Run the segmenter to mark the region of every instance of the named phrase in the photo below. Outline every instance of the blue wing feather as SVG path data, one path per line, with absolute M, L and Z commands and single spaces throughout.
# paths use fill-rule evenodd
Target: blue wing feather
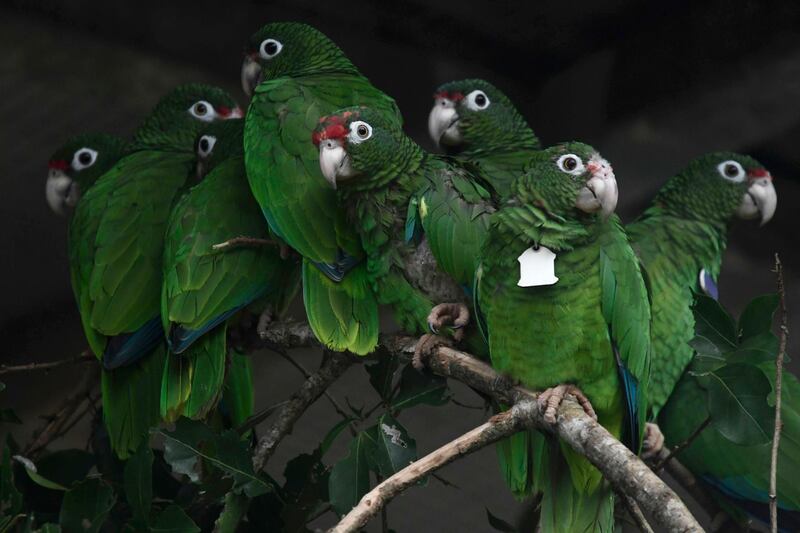
M 163 339 L 164 334 L 161 319 L 158 315 L 132 333 L 117 335 L 109 339 L 102 360 L 104 369 L 109 370 L 133 364 L 154 350 Z

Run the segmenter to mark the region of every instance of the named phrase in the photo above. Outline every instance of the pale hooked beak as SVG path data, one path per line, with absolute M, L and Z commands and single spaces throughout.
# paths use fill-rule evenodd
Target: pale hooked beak
M 255 89 L 262 81 L 262 68 L 254 56 L 255 55 L 246 55 L 241 68 L 241 80 L 242 88 L 246 95 L 251 99 Z
M 342 139 L 324 139 L 319 142 L 319 154 L 320 168 L 323 175 L 335 190 L 339 181 L 353 177 L 356 173 L 353 171 L 350 159 L 344 147 L 344 143 Z
M 607 218 L 615 211 L 618 199 L 618 191 L 617 184 L 613 170 L 610 164 L 597 154 L 593 154 L 586 167 L 591 176 L 579 193 L 575 206 L 588 213 L 600 212 L 603 218 Z
M 69 209 L 74 208 L 80 198 L 80 193 L 78 185 L 67 175 L 61 169 L 49 169 L 46 185 L 46 199 L 48 204 L 53 211 L 60 215 L 65 215 Z
M 459 116 L 456 110 L 456 105 L 454 101 L 450 99 L 442 97 L 436 97 L 434 105 L 429 115 L 428 123 L 429 133 L 434 142 L 440 146 L 457 146 L 462 143 L 463 138 L 462 134 L 458 126 Z
M 742 202 L 737 210 L 737 215 L 743 219 L 760 219 L 760 225 L 764 225 L 771 219 L 775 212 L 777 205 L 777 194 L 773 184 L 772 177 L 767 171 L 761 170 L 754 175 L 751 175 L 749 188 L 742 198 Z

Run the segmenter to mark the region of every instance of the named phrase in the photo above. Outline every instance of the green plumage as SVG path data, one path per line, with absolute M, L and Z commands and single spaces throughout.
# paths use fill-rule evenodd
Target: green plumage
M 282 43 L 281 51 L 270 59 L 260 58 L 263 81 L 256 89 L 247 114 L 245 133 L 245 159 L 250 186 L 272 230 L 304 257 L 304 297 L 309 322 L 317 337 L 330 348 L 364 354 L 373 350 L 377 342 L 377 304 L 366 284 L 364 268 L 351 268 L 365 256 L 355 230 L 346 224 L 335 193 L 321 176 L 317 149 L 310 143 L 311 133 L 321 116 L 342 107 L 357 104 L 374 106 L 386 112 L 399 124 L 401 119 L 394 101 L 371 85 L 355 68 L 336 45 L 320 32 L 306 25 L 293 23 L 276 23 L 265 26 L 251 38 L 251 48 L 257 51 L 263 39 L 272 38 Z M 308 263 L 318 266 L 336 283 L 327 283 Z
M 587 176 L 573 176 L 556 168 L 556 159 L 569 152 L 588 161 L 595 151 L 586 145 L 573 143 L 542 151 L 532 162 L 531 172 L 518 178 L 507 201 L 494 217 L 482 254 L 476 289 L 478 312 L 484 320 L 493 366 L 537 391 L 565 383 L 576 384 L 589 398 L 604 428 L 636 449 L 644 425 L 650 350 L 650 318 L 647 294 L 640 268 L 616 216 L 604 222 L 596 215 L 587 215 L 572 206 Z M 598 471 L 564 444 L 544 451 L 545 439 L 534 433 L 529 438 L 519 437 L 500 446 L 505 474 L 519 497 L 537 490 L 544 490 L 542 525 L 545 531 L 612 530 L 613 497 Z M 555 273 L 559 282 L 549 286 L 519 287 L 520 267 L 517 257 L 534 245 L 547 247 L 556 254 Z M 638 389 L 633 397 L 627 396 L 614 351 Z M 533 466 L 549 463 L 548 470 L 535 472 Z
M 208 126 L 198 140 L 198 164 L 210 172 L 180 200 L 171 213 L 164 243 L 161 315 L 173 352 L 164 373 L 161 407 L 162 416 L 171 421 L 182 415 L 197 419 L 205 416 L 216 404 L 222 389 L 227 354 L 226 333 L 228 321 L 236 319 L 238 311 L 251 306 L 258 312 L 268 308 L 277 315 L 283 312 L 299 286 L 299 262 L 293 258 L 282 259 L 278 245 L 237 247 L 227 250 L 215 250 L 212 246 L 240 236 L 262 239 L 271 239 L 259 208 L 252 196 L 246 177 L 242 153 L 242 120 L 231 120 Z M 211 142 L 215 143 L 209 152 L 203 151 Z M 253 392 L 241 391 L 246 396 Z
M 217 108 L 233 108 L 236 104 L 220 89 L 199 85 L 186 85 L 176 89 L 161 101 L 137 131 L 128 154 L 120 160 L 91 187 L 79 204 L 70 226 L 70 265 L 73 287 L 87 339 L 91 348 L 107 369 L 134 364 L 129 370 L 107 370 L 104 375 L 103 399 L 104 415 L 114 449 L 122 458 L 137 448 L 137 439 L 144 438 L 140 429 L 154 423 L 158 416 L 158 393 L 153 398 L 140 398 L 137 405 L 127 400 L 126 392 L 138 387 L 140 395 L 153 393 L 152 383 L 161 380 L 164 347 L 158 347 L 158 329 L 148 338 L 156 340 L 130 349 L 122 359 L 115 359 L 109 349 L 115 350 L 133 334 L 158 320 L 160 305 L 163 235 L 172 205 L 192 175 L 194 164 L 192 149 L 197 130 L 206 122 L 191 114 L 198 102 L 204 101 L 206 114 Z

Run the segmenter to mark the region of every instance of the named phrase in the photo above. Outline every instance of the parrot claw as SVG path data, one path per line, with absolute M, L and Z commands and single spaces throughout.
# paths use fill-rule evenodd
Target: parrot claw
M 260 339 L 265 339 L 269 328 L 275 317 L 274 310 L 269 306 L 263 310 L 263 311 L 260 315 L 258 321 L 256 331 Z
M 596 421 L 597 416 L 589 400 L 577 386 L 570 384 L 562 384 L 555 387 L 548 388 L 538 396 L 537 401 L 540 407 L 544 409 L 544 418 L 547 423 L 551 424 L 555 424 L 557 419 L 557 411 L 564 398 L 568 395 L 573 395 L 584 411 L 589 417 Z
M 665 439 L 658 425 L 653 423 L 647 423 L 646 422 L 641 456 L 644 459 L 651 459 L 657 457 L 663 448 Z
M 462 303 L 442 303 L 433 307 L 427 319 L 429 329 L 436 335 L 442 327 L 449 326 L 453 331 L 452 337 L 458 342 L 463 338 L 464 334 L 463 328 L 470 323 L 470 315 L 468 307 Z
M 437 347 L 442 346 L 452 346 L 453 342 L 449 338 L 434 334 L 425 334 L 417 341 L 412 360 L 412 365 L 416 370 L 421 371 L 426 367 L 426 360 Z

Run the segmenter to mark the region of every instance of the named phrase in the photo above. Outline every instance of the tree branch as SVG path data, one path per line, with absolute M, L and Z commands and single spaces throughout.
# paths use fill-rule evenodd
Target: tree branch
M 279 411 L 276 419 L 259 440 L 253 458 L 254 471 L 259 472 L 273 454 L 278 444 L 286 435 L 290 433 L 296 421 L 302 416 L 303 412 L 321 396 L 326 389 L 356 361 L 355 357 L 346 353 L 331 352 L 326 350 L 323 361 L 318 371 L 311 375 L 300 388 Z
M 12 366 L 6 365 L 0 365 L 0 375 L 17 372 L 43 370 L 47 370 L 70 364 L 86 362 L 97 361 L 97 359 L 89 350 L 85 350 L 80 354 L 72 358 L 42 363 L 32 363 L 21 365 Z
M 625 493 L 616 492 L 617 497 L 622 501 L 623 505 L 635 523 L 641 533 L 654 533 L 637 503 Z
M 775 270 L 777 277 L 778 290 L 780 299 L 780 308 L 781 314 L 779 351 L 776 360 L 775 391 L 775 411 L 774 430 L 771 453 L 769 501 L 771 532 L 776 533 L 778 529 L 777 516 L 777 461 L 782 427 L 781 414 L 781 399 L 783 366 L 788 338 L 788 324 L 783 273 L 783 267 L 778 254 L 775 253 Z

